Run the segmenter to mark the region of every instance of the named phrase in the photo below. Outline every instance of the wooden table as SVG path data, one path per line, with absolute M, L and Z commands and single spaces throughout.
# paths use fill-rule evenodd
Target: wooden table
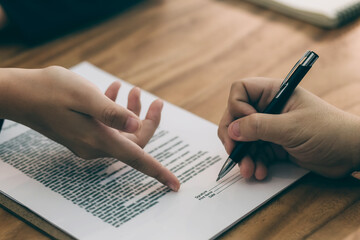
M 284 16 L 239 0 L 185 0 L 173 1 L 149 0 L 124 13 L 97 24 L 35 47 L 28 47 L 12 40 L 0 39 L 0 67 L 12 67 L 39 68 L 51 65 L 70 67 L 82 61 L 88 61 L 109 72 L 217 124 L 225 107 L 231 83 L 236 80 L 251 76 L 264 76 L 282 79 L 298 58 L 308 49 L 314 50 L 320 55 L 320 59 L 301 85 L 331 103 L 344 110 L 360 115 L 360 20 L 337 30 L 325 30 Z M 360 183 L 352 178 L 340 180 L 330 180 L 310 174 L 281 194 L 223 235 L 221 239 L 340 239 L 356 231 L 360 226 Z M 0 209 L 0 239 L 47 239 L 48 237 L 3 209 Z

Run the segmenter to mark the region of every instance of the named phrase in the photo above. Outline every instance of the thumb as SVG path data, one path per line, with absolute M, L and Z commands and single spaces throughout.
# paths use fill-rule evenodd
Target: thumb
M 234 121 L 229 125 L 228 130 L 229 137 L 236 141 L 254 141 L 261 140 L 281 145 L 287 140 L 286 136 L 290 134 L 288 130 L 289 122 L 286 117 L 282 116 L 286 114 L 279 115 L 258 113 L 254 113 L 249 115 L 245 117 L 240 118 Z
M 78 103 L 73 110 L 90 115 L 108 126 L 119 130 L 131 133 L 136 131 L 141 127 L 141 122 L 138 116 L 129 110 L 117 104 L 110 99 L 106 96 L 100 93 L 96 92 L 92 92 L 89 94 L 87 94 L 85 99 L 80 104 Z
M 103 101 L 98 104 L 94 109 L 93 116 L 105 124 L 113 128 L 130 133 L 135 132 L 140 128 L 141 123 L 139 118 L 134 113 L 127 109 L 117 104 L 111 100 L 106 97 Z

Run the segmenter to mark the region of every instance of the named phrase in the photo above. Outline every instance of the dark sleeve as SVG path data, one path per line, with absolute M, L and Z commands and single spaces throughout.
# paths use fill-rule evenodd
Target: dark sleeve
M 2 127 L 4 120 L 2 119 L 0 119 L 0 133 L 2 128 Z
M 35 43 L 55 36 L 80 26 L 100 19 L 119 12 L 142 0 L 0 0 L 0 4 L 3 8 L 8 18 L 11 25 L 21 34 L 23 38 L 31 43 Z

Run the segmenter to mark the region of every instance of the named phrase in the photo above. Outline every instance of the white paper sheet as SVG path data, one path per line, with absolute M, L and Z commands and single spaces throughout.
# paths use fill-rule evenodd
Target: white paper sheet
M 214 238 L 267 201 L 282 190 L 304 175 L 307 171 L 289 164 L 279 164 L 272 167 L 268 179 L 262 182 L 246 181 L 240 177 L 238 169 L 234 168 L 225 178 L 218 182 L 215 181 L 218 173 L 227 156 L 217 136 L 217 126 L 171 104 L 165 102 L 160 126 L 153 138 L 145 149 L 176 174 L 182 182 L 181 190 L 177 193 L 172 192 L 154 180 L 113 159 L 102 159 L 87 161 L 76 158 L 70 151 L 37 133 L 21 125 L 6 120 L 0 136 L 0 190 L 71 235 L 80 239 L 205 239 Z M 71 69 L 98 85 L 103 92 L 116 78 L 88 63 L 82 63 Z M 123 81 L 118 101 L 125 106 L 128 93 L 132 86 Z M 142 100 L 144 112 L 155 97 L 143 91 Z

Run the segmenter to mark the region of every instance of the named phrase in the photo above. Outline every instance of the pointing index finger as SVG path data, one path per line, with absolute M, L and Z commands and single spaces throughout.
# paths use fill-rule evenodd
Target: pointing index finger
M 124 137 L 118 132 L 114 132 L 111 138 L 106 141 L 106 146 L 108 154 L 116 158 L 137 170 L 145 174 L 158 180 L 158 181 L 172 189 L 174 191 L 178 191 L 180 184 L 176 176 L 172 173 L 159 162 L 149 154 L 147 153 L 135 143 Z

